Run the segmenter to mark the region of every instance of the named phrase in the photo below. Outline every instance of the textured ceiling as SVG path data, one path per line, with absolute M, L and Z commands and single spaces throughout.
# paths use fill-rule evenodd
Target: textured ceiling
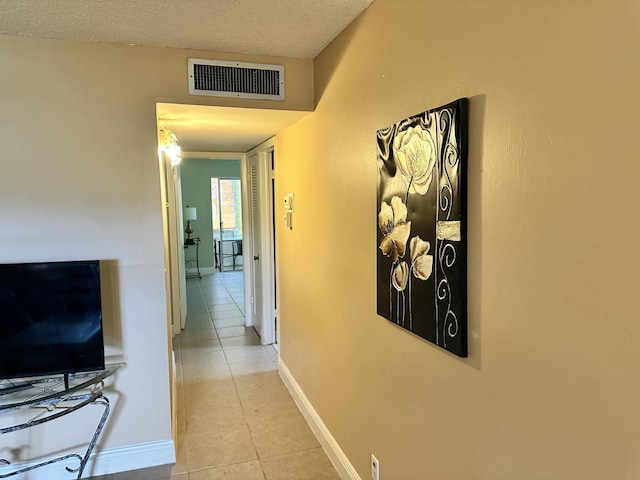
M 198 49 L 237 53 L 302 58 L 314 58 L 374 0 L 0 0 L 0 34 L 17 35 L 108 43 Z M 166 126 L 175 133 L 183 151 L 247 151 L 309 113 L 297 112 L 158 104 L 158 127 Z
M 20 35 L 111 43 L 201 49 L 248 54 L 271 55 L 301 58 L 313 58 L 369 5 L 373 0 L 94 0 L 0 0 L 0 34 Z

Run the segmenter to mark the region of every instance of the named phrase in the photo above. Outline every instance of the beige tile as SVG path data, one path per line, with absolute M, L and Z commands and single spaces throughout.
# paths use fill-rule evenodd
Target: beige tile
M 257 450 L 274 478 L 332 478 L 316 472 L 318 464 L 327 471 L 328 461 L 278 375 L 276 370 L 278 361 L 277 351 L 271 346 L 262 346 L 259 337 L 253 328 L 244 327 L 242 288 L 242 272 L 206 276 L 192 288 L 188 288 L 190 315 L 186 328 L 174 341 L 178 366 L 178 417 L 177 462 L 164 477 L 140 477 L 150 480 L 168 479 L 181 480 L 213 480 L 220 479 L 265 480 Z M 297 464 L 307 464 L 310 457 L 311 473 L 306 477 L 296 469 Z M 306 453 L 309 458 L 288 455 L 294 453 Z M 330 464 L 328 472 L 334 472 Z M 239 294 L 231 296 L 230 291 Z
M 213 347 L 220 346 L 220 342 L 215 334 L 214 335 L 202 336 L 196 336 L 189 338 L 180 338 L 180 347 L 182 350 L 194 347 L 205 347 L 209 346 Z
M 171 464 L 166 466 L 162 466 L 117 473 L 113 475 L 113 480 L 152 480 L 179 479 L 181 480 L 186 479 L 188 480 L 188 473 L 184 474 L 179 474 L 173 475 Z
M 269 357 L 275 365 L 278 365 L 279 361 L 279 354 L 277 350 L 272 346 L 274 345 L 267 345 L 269 346 L 265 346 L 265 348 Z
M 187 436 L 187 449 L 190 471 L 198 470 L 258 459 L 247 425 L 233 428 L 215 428 L 208 432 Z
M 185 336 L 191 336 L 211 334 L 215 337 L 215 333 L 214 326 L 212 320 L 209 316 L 209 314 L 203 314 L 206 315 L 206 319 L 195 321 L 187 320 L 188 327 L 188 331 L 186 327 L 182 332 Z
M 186 319 L 186 323 L 191 327 L 198 324 L 210 324 L 211 320 L 209 313 L 209 309 L 207 305 L 203 302 L 195 306 L 189 305 L 187 306 L 188 311 Z
M 236 398 L 237 393 L 235 383 L 231 377 L 227 378 L 214 380 L 206 380 L 196 381 L 189 383 L 184 386 L 184 400 L 183 406 L 198 397 L 232 398 Z M 207 404 L 206 400 L 204 403 Z
M 184 404 L 184 402 L 178 402 L 176 410 L 177 417 L 176 420 L 176 426 L 178 435 L 186 435 L 186 414 Z
M 250 345 L 246 346 L 239 346 L 239 348 L 229 349 L 231 350 L 225 350 L 225 356 L 228 362 L 234 362 L 242 360 L 253 360 L 258 359 L 265 360 L 269 360 L 268 356 L 265 350 L 265 347 L 261 345 Z
M 228 318 L 232 318 L 243 317 L 243 316 L 239 309 L 235 306 L 235 302 L 234 304 L 233 304 L 235 308 L 230 308 L 223 310 L 216 309 L 214 305 L 212 310 L 211 317 L 214 321 Z
M 235 389 L 224 389 L 198 395 L 190 395 L 186 397 L 184 402 L 186 414 L 191 415 L 200 410 L 207 410 L 216 409 L 214 410 L 233 409 L 241 404 L 237 393 Z
M 338 474 L 321 447 L 294 453 L 261 459 L 261 463 L 264 471 L 266 480 L 341 480 Z
M 232 297 L 227 293 L 223 293 L 225 294 L 220 294 L 205 296 L 205 300 L 208 306 L 224 304 L 233 304 L 235 303 Z
M 240 311 L 235 303 L 229 303 L 227 304 L 223 304 L 211 305 L 209 309 L 211 313 L 219 313 L 225 311 L 236 311 L 234 312 Z
M 221 339 L 220 340 L 223 349 L 230 349 L 238 347 L 249 346 L 261 346 L 261 341 L 259 337 L 255 334 L 246 335 L 239 337 L 232 337 Z
M 186 424 L 183 430 L 179 429 L 176 441 L 176 463 L 172 466 L 171 471 L 172 474 L 187 473 L 189 472 L 188 458 L 187 453 L 187 443 Z
M 251 432 L 254 444 L 260 458 L 270 457 L 320 447 L 320 445 L 305 420 L 302 416 L 295 416 L 291 418 L 270 423 L 261 423 L 250 427 Z
M 212 325 L 211 329 L 203 330 L 205 329 L 197 330 L 183 330 L 179 336 L 180 338 L 180 347 L 182 350 L 193 347 L 214 345 L 218 339 L 217 333 Z
M 203 347 L 215 345 L 218 339 L 217 333 L 213 327 L 211 330 L 184 330 L 179 336 L 180 341 L 179 345 L 181 350 L 183 350 L 195 347 Z
M 226 361 L 221 345 L 217 347 L 214 345 L 208 345 L 208 346 L 185 348 L 181 350 L 181 357 L 182 365 L 202 364 L 213 365 L 223 365 Z
M 238 394 L 241 399 L 256 398 L 277 395 L 289 394 L 277 371 L 268 371 L 251 374 L 234 376 L 233 378 Z
M 264 423 L 269 423 L 281 421 L 295 417 L 301 417 L 302 415 L 294 401 L 289 394 L 280 394 L 268 397 L 250 398 L 241 400 L 247 424 L 251 426 Z
M 208 312 L 208 310 L 207 305 L 203 302 L 199 302 L 201 303 L 196 303 L 192 305 L 188 305 L 188 317 L 194 315 Z
M 235 376 L 241 375 L 245 375 L 269 371 L 276 371 L 276 366 L 272 362 L 258 361 L 249 361 L 236 364 L 230 364 L 231 373 Z
M 225 344 L 223 347 L 232 375 L 236 376 L 247 375 L 256 373 L 276 370 L 276 364 L 273 363 L 265 351 L 263 346 L 259 345 L 252 346 L 240 345 L 233 347 L 229 347 Z M 230 340 L 234 340 L 234 338 L 229 339 L 224 339 L 225 341 Z
M 238 325 L 240 326 L 222 327 L 216 328 L 217 335 L 220 339 L 225 338 L 242 336 L 247 335 L 256 335 L 252 327 L 246 327 L 243 325 Z
M 190 480 L 263 480 L 265 479 L 260 462 L 257 460 L 246 462 L 210 469 L 193 472 L 190 473 Z
M 237 314 L 236 316 L 225 318 L 217 318 L 213 320 L 214 324 L 216 328 L 234 326 L 245 326 L 245 319 L 243 315 Z
M 239 400 L 227 400 L 214 403 L 192 410 L 187 407 L 185 415 L 187 435 L 189 440 L 193 434 L 208 433 L 212 433 L 218 430 L 246 426 L 246 422 L 243 409 Z
M 222 363 L 217 363 L 209 365 L 205 364 L 187 364 L 182 366 L 184 384 L 186 385 L 192 382 L 207 381 L 217 380 L 231 377 L 231 373 L 226 362 Z

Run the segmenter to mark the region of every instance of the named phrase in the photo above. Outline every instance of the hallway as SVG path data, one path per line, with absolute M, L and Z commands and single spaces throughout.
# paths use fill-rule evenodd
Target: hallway
M 177 368 L 178 437 L 177 460 L 176 465 L 103 476 L 101 480 L 274 480 L 292 479 L 301 480 L 340 479 L 279 376 L 277 370 L 278 355 L 273 346 L 262 346 L 254 328 L 244 328 L 242 271 L 220 273 L 187 281 L 188 316 L 186 329 L 174 339 Z

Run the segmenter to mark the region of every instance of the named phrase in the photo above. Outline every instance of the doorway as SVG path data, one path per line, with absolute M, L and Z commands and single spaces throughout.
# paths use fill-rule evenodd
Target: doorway
M 256 197 L 261 218 L 268 218 L 260 224 L 261 235 L 269 241 L 268 247 L 259 246 L 256 250 L 258 256 L 268 260 L 270 271 L 261 271 L 258 277 L 269 285 L 269 294 L 264 296 L 269 318 L 269 331 L 260 338 L 261 343 L 276 343 L 278 339 L 276 331 L 277 312 L 275 302 L 275 259 L 274 220 L 276 215 L 274 198 L 273 161 L 276 153 L 274 138 L 252 149 L 250 147 L 303 118 L 311 112 L 251 109 L 157 103 L 157 128 L 165 127 L 174 133 L 182 150 L 182 158 L 235 159 L 240 160 L 241 170 L 240 178 L 242 197 L 241 208 L 242 212 L 244 265 L 242 270 L 244 293 L 245 326 L 253 326 L 253 318 L 248 314 L 253 308 L 253 272 L 249 265 L 253 263 L 254 252 L 251 247 L 253 238 L 250 222 L 251 216 L 249 205 L 249 171 L 247 163 L 248 150 L 258 152 L 256 174 Z M 169 224 L 171 198 L 166 197 L 168 172 L 162 168 L 161 173 L 162 192 L 163 230 L 165 237 L 165 264 L 168 269 L 171 262 L 178 262 L 178 268 L 184 263 L 182 242 L 169 243 L 170 234 L 182 240 L 184 228 L 181 208 L 177 206 L 174 225 Z M 167 307 L 169 327 L 173 326 L 173 321 L 186 313 L 172 313 L 177 305 L 183 305 L 184 299 L 175 297 L 168 290 Z M 177 286 L 184 282 L 183 276 L 175 271 L 167 270 L 167 285 L 171 284 L 169 280 L 175 278 Z M 176 411 L 172 409 L 172 431 L 176 432 Z M 172 372 L 170 382 L 174 385 L 176 373 Z M 216 125 L 215 134 L 212 134 L 212 125 Z M 205 126 L 199 130 L 193 124 Z M 175 334 L 181 332 L 178 324 Z M 218 149 L 214 152 L 206 146 Z M 180 170 L 178 166 L 175 173 L 179 175 Z M 244 148 L 237 147 L 244 143 Z M 175 401 L 171 404 L 175 409 Z M 211 197 L 208 202 L 211 207 Z
M 211 182 L 211 193 L 214 267 L 219 272 L 242 269 L 244 261 L 243 246 L 242 195 L 240 178 L 226 178 L 212 177 Z
M 262 267 L 258 273 L 262 285 L 269 285 L 269 292 L 262 296 L 263 310 L 268 315 L 266 323 L 270 326 L 263 332 L 262 339 L 265 344 L 271 344 L 277 341 L 276 323 L 277 319 L 277 309 L 275 303 L 274 219 L 277 214 L 274 207 L 274 195 L 272 159 L 277 157 L 274 138 L 261 143 L 267 138 L 308 116 L 311 111 L 176 104 L 159 102 L 156 106 L 158 127 L 166 127 L 174 133 L 183 152 L 183 158 L 227 159 L 234 158 L 241 160 L 241 175 L 243 234 L 243 270 L 245 289 L 245 312 L 253 312 L 253 279 L 253 256 L 260 258 Z M 250 222 L 247 157 L 252 152 L 258 152 L 258 165 L 257 174 L 260 215 L 263 220 L 259 226 L 261 236 L 267 243 L 261 242 L 260 251 L 253 254 L 253 236 Z M 207 248 L 202 242 L 200 248 Z
M 201 266 L 205 261 L 205 267 L 200 269 L 204 275 L 233 268 L 233 257 L 223 256 L 233 253 L 232 246 L 226 240 L 242 239 L 242 258 L 236 258 L 236 268 L 239 272 L 238 263 L 242 262 L 242 274 L 244 282 L 244 306 L 246 326 L 255 328 L 263 345 L 276 343 L 275 272 L 275 265 L 273 167 L 275 151 L 275 139 L 270 139 L 246 153 L 182 152 L 182 203 L 198 207 L 198 211 L 211 212 L 198 217 L 196 228 L 200 238 Z M 237 179 L 224 175 L 217 176 L 205 175 L 202 164 L 193 177 L 201 185 L 196 189 L 189 181 L 188 163 L 196 159 L 201 163 L 212 164 L 220 160 L 238 160 L 240 164 L 240 202 L 236 200 L 238 192 Z M 235 202 L 235 206 L 224 212 L 223 189 L 227 192 L 230 204 Z M 202 258 L 202 252 L 209 250 L 210 261 Z M 218 269 L 215 268 L 214 252 L 218 258 Z M 206 189 L 205 194 L 198 194 L 198 189 Z M 206 219 L 206 224 L 200 223 L 200 218 Z M 214 241 L 214 234 L 220 243 Z M 239 212 L 241 219 L 237 220 Z

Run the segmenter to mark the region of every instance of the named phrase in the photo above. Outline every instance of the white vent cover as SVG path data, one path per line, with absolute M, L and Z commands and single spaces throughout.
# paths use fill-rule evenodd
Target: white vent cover
M 284 100 L 284 66 L 211 60 L 189 58 L 188 62 L 189 84 L 189 95 L 214 96 L 257 99 Z

